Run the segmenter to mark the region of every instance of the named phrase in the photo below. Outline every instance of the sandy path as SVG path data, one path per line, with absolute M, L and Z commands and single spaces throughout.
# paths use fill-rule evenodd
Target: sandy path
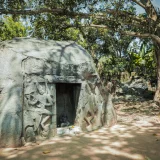
M 5 149 L 0 149 L 0 160 L 8 159 L 13 160 L 160 160 L 160 124 L 151 122 L 141 121 L 136 121 L 134 122 L 130 122 L 123 124 L 122 122 L 108 129 L 106 128 L 102 128 L 93 132 L 81 134 L 76 136 L 72 136 L 56 137 L 49 141 L 44 142 L 40 144 L 36 144 L 35 146 L 29 146 L 16 149 L 11 148 Z M 45 151 L 46 154 L 42 153 Z
M 106 128 L 104 127 L 98 130 L 91 132 L 81 134 L 74 136 L 70 136 L 56 137 L 51 140 L 32 146 L 28 146 L 19 148 L 14 148 L 0 149 L 0 160 L 160 160 L 160 113 L 159 107 L 155 106 L 153 111 L 151 104 L 147 104 L 145 101 L 146 104 L 136 105 L 138 104 L 130 105 L 121 104 L 115 105 L 117 111 L 118 119 L 118 124 L 110 128 Z

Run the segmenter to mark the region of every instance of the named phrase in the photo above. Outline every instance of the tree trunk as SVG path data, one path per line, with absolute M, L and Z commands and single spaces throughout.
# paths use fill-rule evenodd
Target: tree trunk
M 157 63 L 157 86 L 154 98 L 154 101 L 158 102 L 160 105 L 160 43 L 156 43 L 155 48 L 155 52 Z

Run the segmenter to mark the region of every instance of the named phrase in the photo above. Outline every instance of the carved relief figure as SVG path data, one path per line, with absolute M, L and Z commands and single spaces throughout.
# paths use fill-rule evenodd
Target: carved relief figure
M 44 116 L 41 119 L 41 124 L 40 122 L 42 129 L 42 136 L 46 136 L 48 134 L 49 130 L 49 125 L 51 124 L 46 124 L 46 122 L 50 119 L 53 114 L 52 112 L 47 109 L 46 108 L 46 107 L 50 107 L 51 108 L 54 102 L 53 103 L 53 98 L 52 100 L 50 93 L 49 95 L 49 91 L 47 83 L 43 84 L 45 83 L 37 83 L 37 88 L 38 92 L 37 97 L 38 100 L 37 107 L 38 108 L 40 109 L 42 114 L 41 116 Z
M 35 97 L 35 90 L 31 90 L 31 87 L 28 87 L 25 93 L 24 100 L 25 104 L 24 113 L 23 111 L 24 123 L 25 137 L 26 141 L 35 141 L 36 139 L 35 135 L 36 135 L 35 133 L 37 129 L 37 123 L 35 122 L 39 121 L 40 117 L 39 119 L 39 115 L 36 111 L 36 113 L 34 113 L 35 104 L 37 103 L 37 99 Z
M 48 136 L 51 122 L 51 120 L 50 120 L 53 114 L 52 111 L 52 106 L 54 102 L 53 99 L 49 93 L 49 91 L 47 83 L 41 82 L 43 83 L 37 83 L 39 82 L 33 83 L 33 82 L 29 84 L 28 85 L 25 89 L 25 107 L 24 116 L 25 128 L 26 136 L 29 140 L 27 141 L 33 141 L 36 135 L 44 137 L 46 137 Z M 28 89 L 28 94 L 27 92 Z

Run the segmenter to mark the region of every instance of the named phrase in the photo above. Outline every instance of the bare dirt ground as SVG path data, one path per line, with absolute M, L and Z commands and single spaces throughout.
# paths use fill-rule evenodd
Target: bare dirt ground
M 115 105 L 118 117 L 118 124 L 110 128 L 103 127 L 101 129 L 90 132 L 78 134 L 74 136 L 70 136 L 56 137 L 48 141 L 43 142 L 38 144 L 31 145 L 19 148 L 0 148 L 0 160 L 160 160 L 160 107 L 159 107 L 151 101 L 145 102 L 122 102 Z

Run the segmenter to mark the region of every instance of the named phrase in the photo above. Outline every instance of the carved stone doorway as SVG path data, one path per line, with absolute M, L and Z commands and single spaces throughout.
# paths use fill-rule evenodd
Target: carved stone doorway
M 57 127 L 63 127 L 71 125 L 74 125 L 74 123 L 76 115 L 76 111 L 78 104 L 79 96 L 80 94 L 81 84 L 63 83 L 57 83 L 56 86 L 56 101 L 57 119 Z

